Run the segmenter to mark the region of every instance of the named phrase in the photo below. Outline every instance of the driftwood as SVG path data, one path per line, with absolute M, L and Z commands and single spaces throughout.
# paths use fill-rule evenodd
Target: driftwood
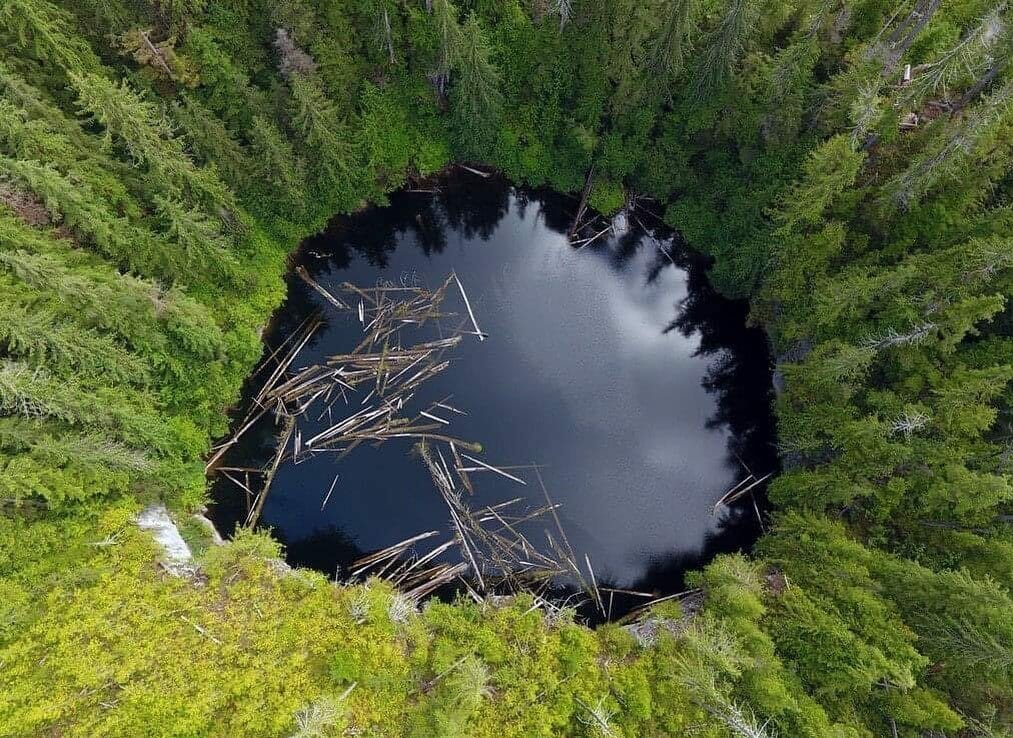
M 588 246 L 602 236 L 612 230 L 612 225 L 610 224 L 606 226 L 606 227 L 589 238 L 576 241 L 573 241 L 574 244 L 580 244 L 577 250 L 580 250 Z
M 573 221 L 567 235 L 571 240 L 580 228 L 588 206 L 589 197 L 593 187 L 594 179 L 594 164 L 589 169 L 586 177 L 585 182 L 578 205 L 578 208 Z
M 282 460 L 286 448 L 295 428 L 295 419 L 290 417 L 286 420 L 285 429 L 271 465 L 265 477 L 264 484 L 246 521 L 248 527 L 255 526 L 259 518 L 275 475 Z
M 479 328 L 466 293 L 456 273 L 453 273 L 453 277 L 459 289 L 461 295 L 463 299 L 476 334 L 481 342 L 486 338 Z
M 715 504 L 712 511 L 712 515 L 716 514 L 719 508 L 729 505 L 751 491 L 771 477 L 773 473 L 769 473 L 757 479 L 751 474 L 728 490 Z
M 470 173 L 484 178 L 488 178 L 492 176 L 492 173 L 479 170 L 463 164 L 456 165 L 461 169 L 462 169 Z
M 299 276 L 332 307 L 348 314 L 361 326 L 362 338 L 349 352 L 326 356 L 321 362 L 293 370 L 297 357 L 323 324 L 319 314 L 306 321 L 268 356 L 268 374 L 234 436 L 217 447 L 208 464 L 210 469 L 254 425 L 268 416 L 281 426 L 278 445 L 268 467 L 220 467 L 220 471 L 251 499 L 246 525 L 257 525 L 276 474 L 287 460 L 296 463 L 321 453 L 334 453 L 340 459 L 364 443 L 379 444 L 396 439 L 411 440 L 448 512 L 450 538 L 429 530 L 357 559 L 349 568 L 349 580 L 379 577 L 391 582 L 403 596 L 415 602 L 444 586 L 459 585 L 477 601 L 502 593 L 531 592 L 550 617 L 558 608 L 542 595 L 563 577 L 574 580 L 585 598 L 608 618 L 615 592 L 648 598 L 653 595 L 599 587 L 590 557 L 585 554 L 580 565 L 537 465 L 495 465 L 479 457 L 481 445 L 453 435 L 453 420 L 468 413 L 443 399 L 425 404 L 417 399 L 427 383 L 451 366 L 446 354 L 458 347 L 466 334 L 485 339 L 461 279 L 454 272 L 435 290 L 409 286 L 380 285 L 371 288 L 342 283 L 336 290 L 317 283 L 305 269 L 298 269 Z M 521 506 L 521 497 L 474 509 L 467 503 L 475 489 L 472 474 L 495 474 L 522 486 L 529 483 L 521 474 L 532 471 L 546 503 L 533 509 Z M 453 282 L 469 318 L 451 332 L 442 321 L 455 315 L 442 307 Z M 548 517 L 555 530 L 544 529 L 545 543 L 536 546 L 525 526 Z M 728 503 L 763 480 L 737 485 L 722 501 Z M 436 327 L 438 338 L 409 341 L 424 326 Z M 323 511 L 338 485 L 337 473 L 320 499 Z M 303 420 L 323 421 L 327 424 L 307 432 Z M 261 478 L 257 493 L 249 481 L 251 473 Z M 245 473 L 245 484 L 233 472 Z
M 442 354 L 461 343 L 461 333 L 404 347 L 402 330 L 407 327 L 420 327 L 448 316 L 441 308 L 452 280 L 456 284 L 477 333 L 482 335 L 460 279 L 453 273 L 436 291 L 417 287 L 378 286 L 368 290 L 344 282 L 336 293 L 315 281 L 302 266 L 295 270 L 302 279 L 336 309 L 355 312 L 366 335 L 350 353 L 330 356 L 322 363 L 291 371 L 294 361 L 323 323 L 318 315 L 307 320 L 270 355 L 258 372 L 273 361 L 275 365 L 254 397 L 249 411 L 231 438 L 216 447 L 205 468 L 210 471 L 248 430 L 270 413 L 285 428 L 279 448 L 269 468 L 263 471 L 263 484 L 248 515 L 247 525 L 256 525 L 278 466 L 288 459 L 296 462 L 326 450 L 344 454 L 364 442 L 380 443 L 394 438 L 445 442 L 462 449 L 478 451 L 481 446 L 441 431 L 450 424 L 432 405 L 413 416 L 407 416 L 407 404 L 423 384 L 449 367 Z M 318 420 L 329 417 L 329 426 L 307 438 L 299 422 L 312 411 Z M 351 395 L 365 390 L 358 408 L 351 408 Z M 343 414 L 335 405 L 342 400 L 347 409 Z M 334 483 L 321 504 L 325 505 L 334 488 Z M 253 491 L 233 478 L 250 495 Z

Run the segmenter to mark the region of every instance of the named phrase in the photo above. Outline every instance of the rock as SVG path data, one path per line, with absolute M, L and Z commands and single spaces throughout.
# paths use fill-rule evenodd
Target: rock
M 216 545 L 223 545 L 224 541 L 222 537 L 212 521 L 206 516 L 206 510 L 201 513 L 195 513 L 192 517 L 207 530 L 213 544 Z
M 150 531 L 157 542 L 164 548 L 166 563 L 188 563 L 192 558 L 192 554 L 187 544 L 182 537 L 164 505 L 150 505 L 137 516 L 137 523 L 139 528 Z
M 164 551 L 159 563 L 166 571 L 174 576 L 193 578 L 198 575 L 198 569 L 192 561 L 193 557 L 190 548 L 183 538 L 165 506 L 161 504 L 149 506 L 138 515 L 136 521 L 139 528 L 150 533 Z

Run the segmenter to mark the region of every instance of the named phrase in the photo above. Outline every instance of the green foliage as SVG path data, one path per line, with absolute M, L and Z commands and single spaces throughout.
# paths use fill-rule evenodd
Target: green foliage
M 488 156 L 496 140 L 502 104 L 499 71 L 492 61 L 485 35 L 477 15 L 473 11 L 461 25 L 457 51 L 455 55 L 457 76 L 451 91 L 451 127 L 457 152 L 463 159 L 479 159 Z
M 754 0 L 730 0 L 719 24 L 704 41 L 706 47 L 696 68 L 693 87 L 697 97 L 703 97 L 718 92 L 722 86 L 732 75 L 735 65 L 742 53 L 745 38 L 753 28 L 760 12 L 760 4 Z
M 0 328 L 0 343 L 8 355 L 23 357 L 35 365 L 44 365 L 61 374 L 76 374 L 93 379 L 109 378 L 115 381 L 129 383 L 146 383 L 149 377 L 148 369 L 140 359 L 126 350 L 109 337 L 94 330 L 83 329 L 72 321 L 60 319 L 55 311 L 31 307 L 31 293 L 27 293 L 28 300 L 16 302 L 17 288 L 10 285 L 9 292 L 0 298 L 0 310 L 4 311 L 5 321 Z
M 970 711 L 987 716 L 993 699 L 1005 700 L 1009 690 L 1006 674 L 1010 626 L 1010 592 L 987 577 L 979 578 L 962 571 L 935 571 L 909 560 L 866 546 L 848 536 L 842 526 L 817 516 L 786 515 L 776 534 L 763 541 L 764 553 L 783 565 L 795 588 L 799 586 L 828 598 L 837 612 L 844 614 L 854 636 L 857 624 L 865 620 L 861 638 L 886 655 L 885 645 L 893 642 L 899 645 L 898 656 L 909 651 L 913 633 L 918 635 L 918 647 L 926 656 L 910 662 L 934 663 L 925 673 L 926 686 L 949 693 L 965 715 Z M 904 691 L 916 704 L 902 708 L 901 692 L 890 693 L 889 708 L 911 709 L 926 717 L 926 711 L 934 715 L 942 730 L 958 721 L 939 704 L 937 697 L 909 687 Z M 874 694 L 878 706 L 883 697 Z
M 87 42 L 74 32 L 70 15 L 64 10 L 46 0 L 8 0 L 0 9 L 0 33 L 4 39 L 10 42 L 14 49 L 29 53 L 38 60 L 57 65 L 65 71 L 98 69 L 100 64 Z
M 198 169 L 186 155 L 181 141 L 174 137 L 169 123 L 155 105 L 134 92 L 125 81 L 118 86 L 101 76 L 73 76 L 72 81 L 78 93 L 78 107 L 105 129 L 104 144 L 110 149 L 114 143 L 122 145 L 132 162 L 147 169 L 156 191 L 160 191 L 171 197 L 185 197 L 190 202 L 210 211 L 218 209 L 235 210 L 234 198 L 212 169 Z
M 251 148 L 256 174 L 265 181 L 271 184 L 273 193 L 279 198 L 287 200 L 297 208 L 302 207 L 305 196 L 305 176 L 302 163 L 298 160 L 291 145 L 271 121 L 262 117 L 257 117 L 253 121 L 249 134 L 251 142 Z
M 293 121 L 306 146 L 319 186 L 335 193 L 337 202 L 344 211 L 354 206 L 356 187 L 359 181 L 358 164 L 359 153 L 349 127 L 341 120 L 337 106 L 329 100 L 318 80 L 311 76 L 298 76 L 291 80 L 292 95 L 295 106 Z

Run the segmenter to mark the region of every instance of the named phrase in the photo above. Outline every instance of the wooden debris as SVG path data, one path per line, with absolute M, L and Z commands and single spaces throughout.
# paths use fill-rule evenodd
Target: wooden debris
M 751 474 L 727 491 L 715 504 L 710 514 L 715 515 L 720 507 L 729 505 L 743 496 L 764 482 L 773 475 L 769 473 L 758 479 Z
M 333 492 L 338 480 L 339 476 L 340 475 L 336 474 L 328 491 L 324 497 L 321 506 L 321 512 L 323 510 L 329 500 L 330 497 Z
M 462 284 L 455 271 L 452 276 L 456 283 L 463 299 L 469 316 L 474 327 L 475 335 L 477 335 L 480 341 L 484 341 L 486 336 L 482 332 L 478 325 L 470 304 L 469 300 Z
M 476 464 L 480 467 L 523 485 L 527 484 L 525 481 L 505 471 L 501 468 L 495 467 L 467 454 L 462 453 L 461 456 L 466 459 Z
M 286 422 L 282 437 L 271 465 L 265 479 L 264 484 L 246 521 L 246 526 L 251 527 L 255 526 L 259 518 L 275 475 L 283 457 L 286 448 L 295 428 L 295 418 L 289 418 Z
M 470 173 L 483 178 L 489 178 L 492 174 L 492 173 L 479 170 L 463 164 L 456 165 L 461 169 L 462 169 Z
M 297 275 L 308 285 L 322 296 L 332 305 L 340 310 L 349 309 L 346 305 L 336 298 L 318 283 L 309 276 L 308 271 L 301 265 L 296 268 Z
M 572 576 L 605 614 L 606 607 L 588 556 L 584 556 L 586 574 L 580 566 L 536 465 L 514 466 L 494 465 L 476 456 L 482 445 L 452 435 L 452 418 L 468 414 L 444 399 L 413 411 L 411 402 L 431 380 L 441 375 L 451 364 L 445 356 L 470 334 L 485 339 L 465 288 L 455 272 L 435 289 L 387 285 L 365 288 L 346 283 L 329 290 L 311 278 L 305 269 L 297 268 L 298 276 L 335 308 L 347 312 L 363 333 L 359 343 L 346 353 L 330 355 L 312 365 L 296 368 L 295 360 L 324 323 L 318 314 L 305 322 L 268 357 L 267 376 L 234 437 L 217 447 L 207 466 L 212 467 L 251 427 L 270 416 L 282 427 L 275 454 L 266 469 L 223 467 L 222 472 L 251 499 L 245 524 L 253 527 L 260 519 L 271 485 L 282 463 L 290 460 L 296 463 L 324 452 L 336 453 L 339 459 L 364 443 L 379 444 L 396 439 L 413 440 L 447 509 L 452 538 L 433 542 L 437 530 L 421 533 L 358 559 L 350 568 L 350 578 L 381 577 L 391 582 L 406 597 L 416 601 L 442 587 L 460 581 L 476 600 L 496 594 L 528 591 L 539 597 L 561 576 Z M 534 470 L 545 498 L 545 505 L 532 510 L 520 508 L 521 497 L 473 510 L 466 501 L 474 491 L 471 473 L 492 473 L 524 486 L 528 484 L 515 471 Z M 453 283 L 468 315 L 454 331 L 445 331 L 440 322 L 451 315 L 442 306 Z M 557 532 L 541 550 L 529 538 L 524 526 L 551 514 Z M 409 342 L 406 327 L 414 332 L 427 325 L 436 326 L 438 338 Z M 339 481 L 337 473 L 321 500 L 321 511 L 326 507 Z M 258 493 L 249 484 L 250 472 L 261 477 Z M 420 554 L 417 547 L 427 541 L 435 545 Z M 461 556 L 458 563 L 446 559 L 454 550 Z M 231 473 L 238 470 L 247 475 L 245 483 Z M 304 428 L 303 419 L 315 422 Z

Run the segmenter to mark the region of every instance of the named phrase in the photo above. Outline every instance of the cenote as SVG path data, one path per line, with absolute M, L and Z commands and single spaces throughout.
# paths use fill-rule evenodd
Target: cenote
M 335 218 L 324 232 L 307 240 L 293 257 L 287 299 L 264 334 L 268 355 L 317 312 L 324 322 L 293 363 L 292 370 L 352 351 L 364 331 L 354 310 L 340 312 L 294 272 L 299 266 L 324 289 L 336 289 L 341 283 L 440 286 L 452 271 L 459 276 L 486 341 L 469 334 L 446 356 L 451 366 L 425 386 L 425 403 L 442 400 L 468 415 L 451 414 L 453 436 L 481 443 L 481 460 L 501 468 L 537 465 L 578 560 L 591 562 L 599 586 L 661 596 L 684 588 L 684 574 L 722 552 L 748 549 L 760 533 L 764 485 L 715 511 L 715 502 L 750 474 L 758 478 L 776 470 L 769 357 L 763 332 L 746 326 L 747 304 L 718 296 L 706 279 L 707 260 L 690 250 L 646 208 L 615 221 L 613 229 L 581 248 L 566 237 L 577 203 L 570 197 L 512 186 L 503 179 L 460 173 L 390 197 L 390 205 Z M 448 509 L 409 439 L 393 439 L 378 446 L 362 444 L 343 457 L 331 452 L 280 463 L 259 519 L 285 546 L 288 563 L 316 568 L 343 580 L 354 560 L 430 529 L 451 537 Z M 529 468 L 513 471 L 527 486 L 493 473 L 472 473 L 474 509 L 520 496 L 531 509 L 546 502 Z M 279 435 L 279 425 L 267 417 L 252 428 L 219 461 L 226 469 L 264 469 L 272 464 Z M 243 471 L 214 478 L 212 518 L 227 533 L 246 518 L 250 497 L 234 480 L 245 483 Z M 610 592 L 613 618 L 644 601 L 637 596 Z M 306 438 L 329 424 L 315 413 L 299 429 Z M 255 374 L 233 422 L 245 417 L 258 382 Z M 545 541 L 541 519 L 526 524 L 531 542 Z M 450 291 L 447 307 L 467 317 L 460 293 Z M 365 389 L 334 409 L 352 413 Z

